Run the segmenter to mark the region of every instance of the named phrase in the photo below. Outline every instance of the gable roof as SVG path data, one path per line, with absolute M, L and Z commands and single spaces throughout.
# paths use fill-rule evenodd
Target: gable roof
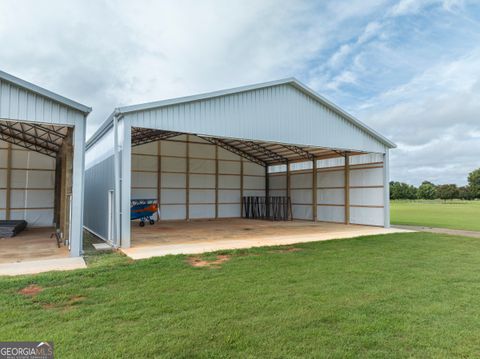
M 128 106 L 118 107 L 114 112 L 118 114 L 124 114 L 141 111 L 148 110 L 179 104 L 209 99 L 270 87 L 287 84 L 292 86 L 303 93 L 309 96 L 347 120 L 371 135 L 386 146 L 393 149 L 397 145 L 376 131 L 342 109 L 302 83 L 294 77 L 284 79 L 233 88 L 190 96 L 183 97 L 164 100 Z
M 396 144 L 380 134 L 376 131 L 325 98 L 299 81 L 294 77 L 233 88 L 189 96 L 157 101 L 134 105 L 118 107 L 114 111 L 90 138 L 87 142 L 87 149 L 102 137 L 113 125 L 113 118 L 117 115 L 124 115 L 164 108 L 165 107 L 197 102 L 262 89 L 284 85 L 289 85 L 319 103 L 350 123 L 354 126 L 360 129 L 388 148 L 395 148 Z
M 21 79 L 0 70 L 0 80 L 8 82 L 16 86 L 32 92 L 42 96 L 58 103 L 62 104 L 71 108 L 79 111 L 85 114 L 88 114 L 93 110 L 89 107 L 84 105 L 60 95 L 43 88 L 34 84 Z

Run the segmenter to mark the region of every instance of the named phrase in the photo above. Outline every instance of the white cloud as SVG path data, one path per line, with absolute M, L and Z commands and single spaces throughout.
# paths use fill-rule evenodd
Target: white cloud
M 356 78 L 353 72 L 349 71 L 345 71 L 334 77 L 332 81 L 326 84 L 327 89 L 336 90 L 342 85 L 347 84 L 355 84 L 356 82 Z
M 401 16 L 415 14 L 419 12 L 424 8 L 429 5 L 435 2 L 435 0 L 401 0 L 391 8 L 388 13 L 389 16 Z
M 480 50 L 450 62 L 438 64 L 412 79 L 407 83 L 386 92 L 375 98 L 368 108 L 361 112 L 361 118 L 368 118 L 368 123 L 377 128 L 399 144 L 399 149 L 392 152 L 392 176 L 405 180 L 414 177 L 416 182 L 426 179 L 441 181 L 441 177 L 449 178 L 451 182 L 465 183 L 467 173 L 480 166 L 478 155 L 480 148 L 479 136 L 480 126 Z
M 368 23 L 363 32 L 358 38 L 357 40 L 357 44 L 360 45 L 368 41 L 377 35 L 383 26 L 380 22 L 374 21 L 369 23 Z

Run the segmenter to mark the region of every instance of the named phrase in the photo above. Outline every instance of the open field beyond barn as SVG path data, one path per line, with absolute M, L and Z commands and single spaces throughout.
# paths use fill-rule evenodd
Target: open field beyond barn
M 391 201 L 391 224 L 421 226 L 445 228 L 475 231 L 480 231 L 480 201 L 465 201 L 455 200 L 451 201 L 431 200 L 418 200 L 414 201 L 404 200 Z
M 9 309 L 0 311 L 0 338 L 5 341 L 16 340 L 54 340 L 56 356 L 63 358 L 94 357 L 363 357 L 476 357 L 480 355 L 480 317 L 479 286 L 480 240 L 427 233 L 406 233 L 309 243 L 285 247 L 268 247 L 200 256 L 170 256 L 134 262 L 116 253 L 86 257 L 91 268 L 76 271 L 0 279 L 0 307 Z

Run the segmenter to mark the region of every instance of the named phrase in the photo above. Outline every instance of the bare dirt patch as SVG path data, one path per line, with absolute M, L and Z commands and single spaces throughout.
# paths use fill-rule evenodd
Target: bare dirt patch
M 31 284 L 17 292 L 25 296 L 35 297 L 38 294 L 43 291 L 43 288 L 35 284 Z
M 231 259 L 231 255 L 218 255 L 216 260 L 206 260 L 201 258 L 197 256 L 189 257 L 187 261 L 193 267 L 205 267 L 216 268 L 220 268 L 221 264 Z

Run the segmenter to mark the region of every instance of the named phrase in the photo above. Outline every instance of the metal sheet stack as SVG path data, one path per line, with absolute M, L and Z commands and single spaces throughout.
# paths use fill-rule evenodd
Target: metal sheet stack
M 22 231 L 27 227 L 27 222 L 23 220 L 1 220 L 0 223 L 0 238 L 8 238 L 13 237 Z
M 272 197 L 258 196 L 245 196 L 243 199 L 243 218 L 282 221 L 291 220 L 291 202 L 289 197 L 277 196 Z

